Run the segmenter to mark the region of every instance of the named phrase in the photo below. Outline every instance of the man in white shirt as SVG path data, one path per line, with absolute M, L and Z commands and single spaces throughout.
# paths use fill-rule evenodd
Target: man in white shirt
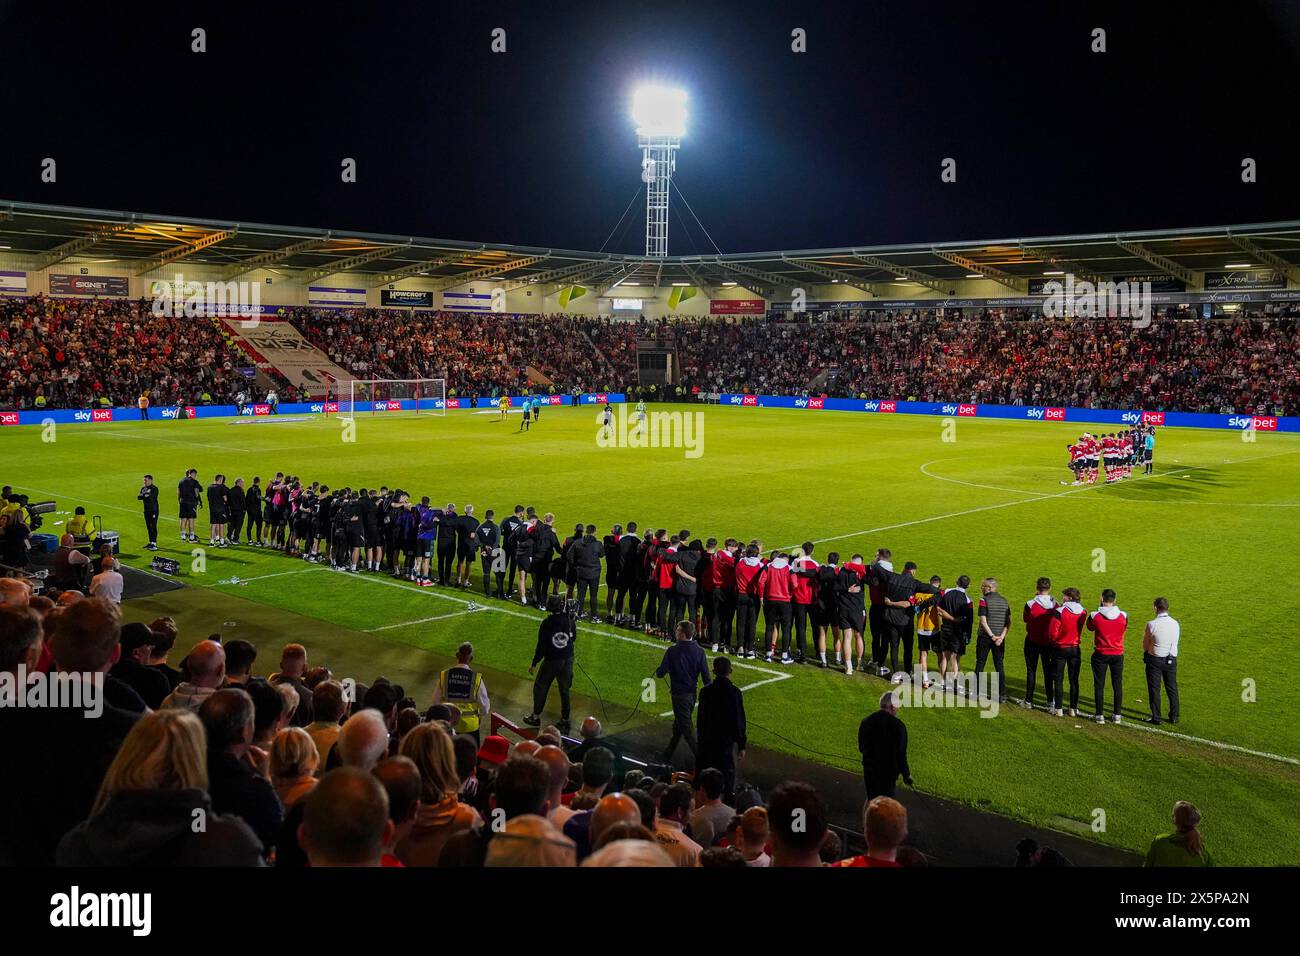
M 1161 682 L 1169 698 L 1168 722 L 1176 725 L 1179 721 L 1179 697 L 1177 683 L 1177 660 L 1179 651 L 1180 623 L 1169 615 L 1167 598 L 1157 597 L 1153 603 L 1156 614 L 1155 618 L 1147 623 L 1143 638 L 1144 660 L 1151 716 L 1146 722 L 1153 725 L 1161 724 Z
M 118 569 L 120 565 L 109 553 L 105 556 L 101 565 L 102 570 L 92 578 L 89 592 L 91 597 L 101 598 L 115 605 L 120 605 L 122 599 L 124 584 L 124 579 Z

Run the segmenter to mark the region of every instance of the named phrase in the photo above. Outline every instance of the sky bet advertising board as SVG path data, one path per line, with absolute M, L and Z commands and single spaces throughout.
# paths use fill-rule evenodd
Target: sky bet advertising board
M 1052 422 L 1074 422 L 1122 427 L 1142 423 L 1165 427 L 1186 427 L 1288 432 L 1300 432 L 1300 416 L 1267 416 L 1122 409 L 1093 409 L 1066 407 L 924 402 L 894 400 L 775 396 L 723 392 L 718 404 L 739 407 L 800 409 L 811 411 L 845 411 L 875 414 L 903 414 Z M 39 425 L 49 421 L 62 424 L 139 421 L 138 408 L 123 407 L 107 409 L 39 409 L 0 411 L 0 426 Z M 238 417 L 233 404 L 177 408 L 173 406 L 151 408 L 151 421 L 183 418 Z M 420 400 L 420 410 L 480 410 L 498 407 L 498 399 L 481 396 Z M 540 396 L 543 403 L 551 406 L 620 404 L 626 401 L 625 393 L 584 393 L 575 398 L 569 394 Z M 280 403 L 279 415 L 338 413 L 338 402 Z M 414 399 L 355 403 L 355 413 L 414 411 Z M 243 416 L 271 418 L 268 405 L 247 405 Z M 519 408 L 525 396 L 511 396 L 511 408 Z

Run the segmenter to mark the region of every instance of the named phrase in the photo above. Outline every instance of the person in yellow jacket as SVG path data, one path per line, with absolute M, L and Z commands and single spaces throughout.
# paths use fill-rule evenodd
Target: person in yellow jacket
M 433 694 L 433 704 L 454 704 L 460 711 L 461 716 L 455 728 L 456 732 L 472 735 L 476 741 L 480 739 L 480 727 L 482 720 L 490 714 L 490 698 L 481 674 L 472 668 L 473 648 L 471 642 L 463 642 L 456 651 L 457 664 L 440 672 Z
M 74 540 L 74 547 L 80 549 L 89 547 L 91 543 L 91 536 L 92 528 L 90 519 L 87 517 L 83 506 L 77 506 L 73 516 L 67 522 L 65 526 L 65 532 L 72 535 Z
M 940 651 L 938 632 L 941 624 L 937 601 L 940 595 L 926 594 L 916 594 L 915 626 L 917 638 L 919 672 L 922 677 L 922 688 L 928 688 L 932 682 L 929 677 L 927 668 L 928 662 L 928 651 L 934 649 L 937 655 Z M 936 588 L 941 587 L 941 577 L 936 575 L 930 578 L 930 584 Z
M 141 421 L 145 421 L 149 420 L 149 414 L 150 400 L 147 391 L 143 391 L 140 395 L 137 401 Z

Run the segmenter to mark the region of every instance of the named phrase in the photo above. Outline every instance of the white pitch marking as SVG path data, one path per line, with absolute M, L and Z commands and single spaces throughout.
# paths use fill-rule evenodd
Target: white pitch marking
M 1084 486 L 1053 494 L 1047 494 L 984 506 L 957 512 L 933 516 L 865 530 L 814 540 L 814 544 L 825 543 L 944 520 L 1023 504 L 1055 499 L 1115 485 L 1098 484 Z M 1157 474 L 1137 476 L 1134 481 L 1172 477 L 1183 472 L 1204 470 L 1218 465 L 1204 465 L 1181 468 Z M 1234 460 L 1226 460 L 1224 464 L 1245 463 L 1288 455 L 1300 454 L 1300 448 L 1282 452 Z M 799 545 L 785 546 L 792 549 Z
M 469 615 L 492 610 L 487 607 L 478 607 L 465 610 L 413 620 L 364 629 L 363 633 L 372 633 L 411 626 L 435 621 Z

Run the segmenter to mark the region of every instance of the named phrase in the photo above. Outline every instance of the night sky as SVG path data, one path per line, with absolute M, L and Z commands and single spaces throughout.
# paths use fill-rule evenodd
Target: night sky
M 0 2 L 0 199 L 561 248 L 599 249 L 642 184 L 628 101 L 637 82 L 656 80 L 686 88 L 692 113 L 675 183 L 724 252 L 1210 225 L 1300 218 L 1295 104 L 1300 62 L 1300 3 L 1233 1 L 1206 10 L 1189 3 L 687 2 L 524 0 L 465 3 L 184 3 L 141 14 L 151 4 Z M 714 251 L 707 238 L 679 205 L 672 210 L 672 254 Z M 607 249 L 641 252 L 645 201 L 640 197 Z M 940 182 L 940 160 L 951 155 L 959 163 L 957 184 Z M 48 155 L 58 161 L 58 183 L 40 183 L 40 161 Z M 1258 183 L 1242 184 L 1239 166 L 1246 155 L 1258 160 Z M 190 53 L 190 29 L 207 29 L 208 53 Z M 358 160 L 358 183 L 340 182 L 341 158 Z M 1106 28 L 1108 53 L 1090 53 L 1090 31 Z M 492 28 L 506 29 L 508 53 L 489 51 Z M 789 51 L 794 27 L 807 30 L 807 54 Z

